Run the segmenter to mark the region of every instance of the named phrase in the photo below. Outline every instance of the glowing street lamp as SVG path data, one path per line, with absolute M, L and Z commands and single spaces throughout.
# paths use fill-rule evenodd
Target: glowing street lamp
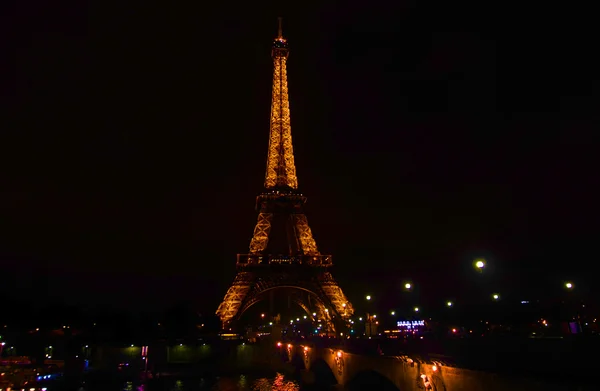
M 390 315 L 394 316 L 395 315 L 395 311 L 391 311 L 390 314 Z
M 406 284 L 405 282 L 404 288 L 407 290 L 411 290 L 412 288 L 412 284 L 408 282 Z
M 448 307 L 452 307 L 453 306 L 453 302 L 449 301 L 448 300 L 447 305 Z
M 417 312 L 419 312 L 419 307 L 414 307 L 414 311 Z
M 482 272 L 486 265 L 485 260 L 481 258 L 477 259 L 476 259 L 474 263 L 475 268 L 480 272 Z
M 574 286 L 572 282 L 566 282 L 565 285 L 566 288 L 570 290 L 571 288 L 572 290 Z
M 499 294 L 496 293 L 492 295 L 493 300 L 497 300 L 496 301 L 500 299 L 500 298 Z
M 369 295 L 367 295 L 366 298 L 367 301 L 370 301 L 371 300 L 371 296 Z

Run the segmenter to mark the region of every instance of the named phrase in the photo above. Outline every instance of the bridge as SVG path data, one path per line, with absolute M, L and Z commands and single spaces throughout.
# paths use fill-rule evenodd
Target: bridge
M 404 355 L 386 355 L 380 350 L 374 354 L 357 353 L 354 348 L 347 345 L 331 346 L 321 346 L 324 344 L 276 342 L 275 353 L 282 361 L 300 373 L 305 382 L 327 385 L 339 384 L 348 390 L 360 390 L 371 389 L 395 391 L 429 390 L 460 391 L 550 390 L 590 390 L 597 389 L 597 381 L 588 388 L 581 384 L 582 379 L 594 373 L 591 364 L 587 372 L 584 365 L 578 365 L 580 372 L 579 376 L 566 368 L 550 366 L 549 362 L 537 362 L 538 366 L 548 365 L 546 373 L 536 372 L 535 364 L 517 357 L 506 362 L 508 370 L 495 370 L 469 369 L 459 366 L 454 359 L 440 355 L 429 355 L 425 357 L 418 354 Z M 487 360 L 491 355 L 481 356 L 479 360 Z M 532 370 L 528 372 L 526 367 L 531 365 Z M 516 364 L 520 359 L 524 365 Z

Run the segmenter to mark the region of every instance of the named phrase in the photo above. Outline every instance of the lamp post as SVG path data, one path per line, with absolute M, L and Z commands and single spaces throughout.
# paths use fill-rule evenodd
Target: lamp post
M 376 325 L 376 320 L 375 322 L 376 315 L 371 315 L 369 311 L 368 310 L 366 314 L 365 325 L 365 333 L 367 337 L 370 337 L 376 335 L 377 330 Z M 371 295 L 366 295 L 365 298 L 367 302 L 371 303 L 373 298 Z

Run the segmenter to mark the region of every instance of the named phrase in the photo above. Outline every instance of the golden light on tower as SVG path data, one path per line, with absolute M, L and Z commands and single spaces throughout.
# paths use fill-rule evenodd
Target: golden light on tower
M 280 17 L 278 35 L 273 44 L 272 56 L 274 65 L 269 144 L 267 165 L 265 181 L 265 188 L 269 189 L 280 188 L 298 189 L 298 184 L 293 151 L 287 77 L 287 59 L 289 54 L 287 40 L 283 37 Z
M 292 145 L 286 64 L 289 53 L 287 40 L 283 36 L 280 18 L 278 32 L 272 43 L 273 77 L 268 153 L 264 185 L 266 190 L 256 198 L 256 207 L 258 217 L 250 243 L 248 254 L 238 254 L 236 265 L 237 273 L 216 312 L 221 321 L 223 329 L 230 330 L 233 323 L 258 300 L 262 300 L 261 294 L 268 289 L 287 287 L 301 280 L 323 302 L 329 303 L 329 309 L 318 308 L 319 317 L 323 316 L 327 322 L 327 329 L 333 331 L 335 327 L 331 319 L 337 317 L 349 321 L 354 312 L 352 306 L 337 283 L 325 268 L 332 265 L 331 256 L 321 254 L 318 249 L 304 211 L 305 197 L 297 191 L 298 185 Z M 286 232 L 288 253 L 282 258 L 271 240 L 275 231 Z M 306 274 L 295 271 L 288 272 L 285 279 L 281 279 L 278 267 L 286 264 L 309 266 Z M 302 304 L 311 307 L 301 299 Z

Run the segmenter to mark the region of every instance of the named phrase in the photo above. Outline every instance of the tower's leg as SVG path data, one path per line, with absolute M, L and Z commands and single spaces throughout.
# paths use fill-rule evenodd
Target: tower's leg
M 255 281 L 255 277 L 253 273 L 245 272 L 239 272 L 236 276 L 232 284 L 228 290 L 222 302 L 216 311 L 216 315 L 220 317 L 223 329 L 227 328 L 232 320 L 237 316 L 242 305 Z
M 353 315 L 354 311 L 352 306 L 338 284 L 329 272 L 324 272 L 319 277 L 319 281 L 320 289 L 334 308 L 341 318 L 345 320 L 350 318 Z
M 298 239 L 302 248 L 303 253 L 307 255 L 317 255 L 319 254 L 316 243 L 314 239 L 305 214 L 292 214 L 294 221 L 294 227 L 296 232 L 296 236 Z
M 260 212 L 258 218 L 257 223 L 254 230 L 253 236 L 251 240 L 250 247 L 250 253 L 254 254 L 263 252 L 266 248 L 269 240 L 269 236 L 271 228 L 273 215 L 272 213 L 264 213 Z

